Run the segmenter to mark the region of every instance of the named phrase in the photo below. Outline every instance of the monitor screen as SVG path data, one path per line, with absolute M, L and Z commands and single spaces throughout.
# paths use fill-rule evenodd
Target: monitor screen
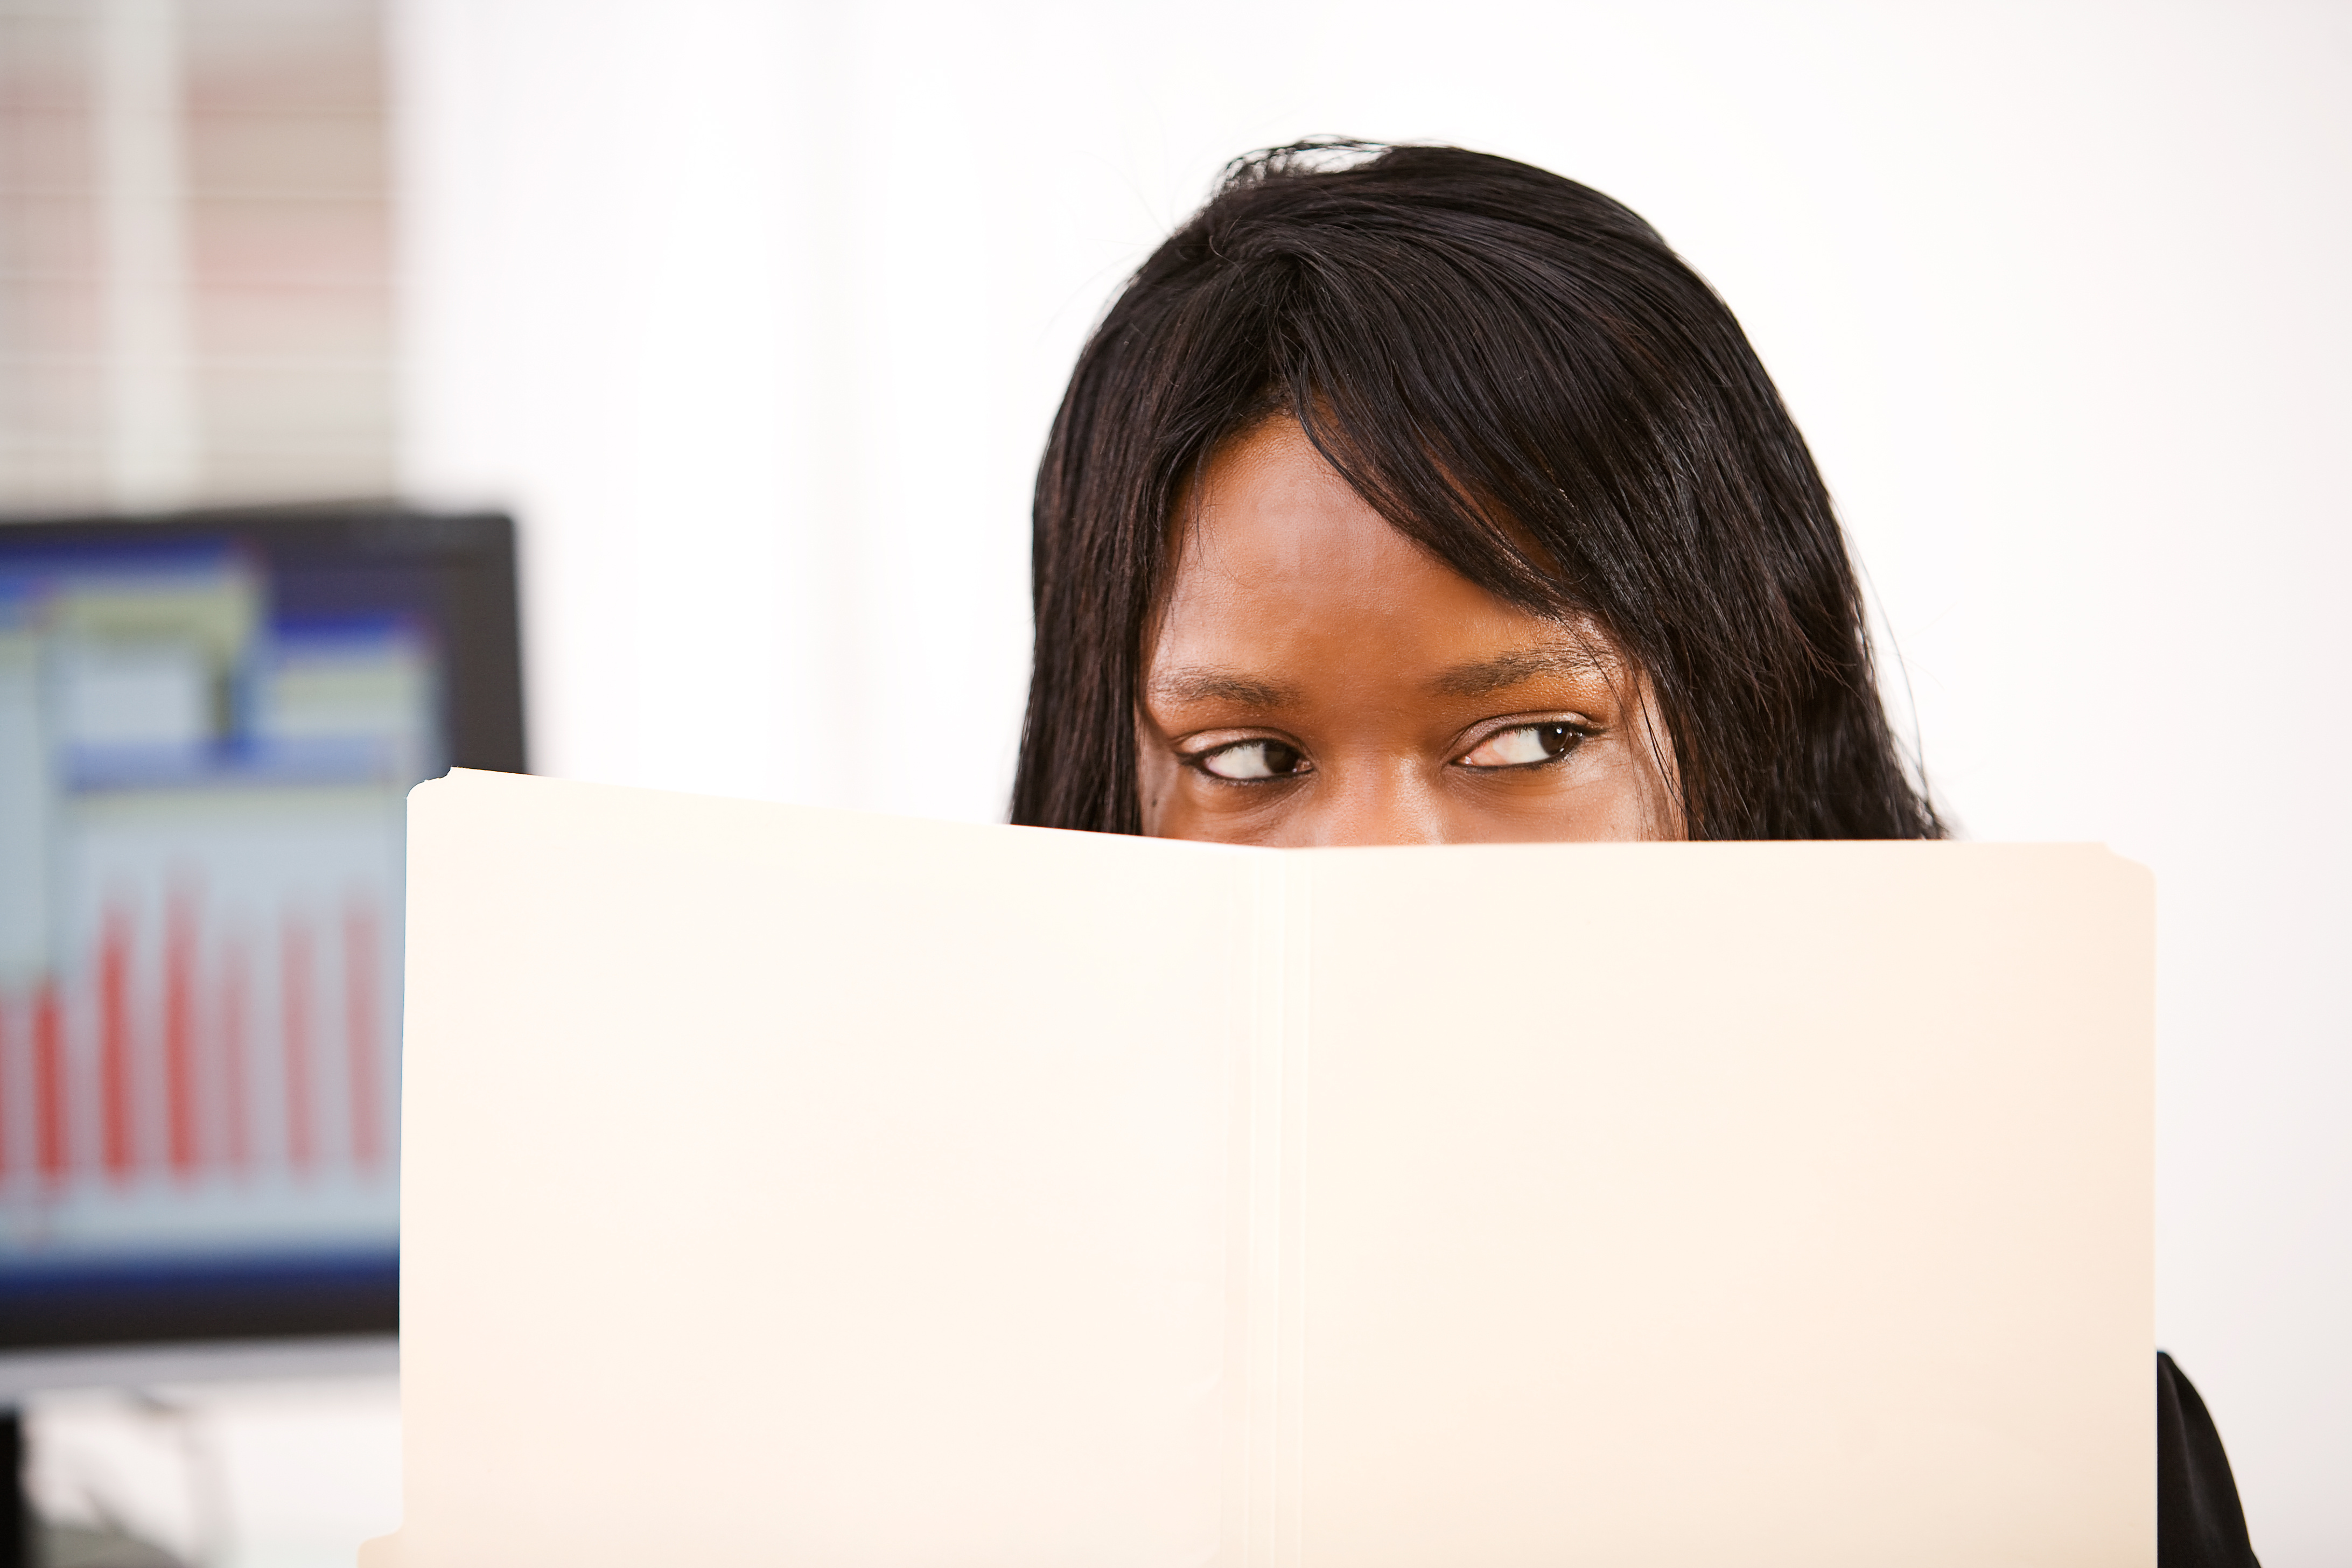
M 512 531 L 506 518 L 342 509 L 0 525 L 0 1346 L 388 1330 L 395 1325 L 404 792 L 453 764 L 520 772 L 523 760 Z

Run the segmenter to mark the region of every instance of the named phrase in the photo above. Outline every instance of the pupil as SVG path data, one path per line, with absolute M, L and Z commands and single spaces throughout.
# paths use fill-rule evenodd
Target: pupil
M 1284 775 L 1296 772 L 1300 755 L 1294 747 L 1276 742 L 1264 742 L 1263 763 L 1270 774 Z
M 1548 757 L 1557 757 L 1565 753 L 1570 747 L 1574 732 L 1569 725 L 1562 723 L 1552 723 L 1538 726 L 1538 745 Z

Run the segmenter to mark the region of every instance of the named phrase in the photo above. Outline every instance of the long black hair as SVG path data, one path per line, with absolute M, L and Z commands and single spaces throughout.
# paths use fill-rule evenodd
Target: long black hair
M 1258 153 L 1232 163 L 1210 202 L 1151 256 L 1117 300 L 1082 353 L 1040 467 L 1034 514 L 1034 667 L 1011 815 L 1014 823 L 1118 833 L 1139 832 L 1136 709 L 1145 633 L 1169 573 L 1171 509 L 1220 442 L 1286 412 L 1362 498 L 1403 533 L 1486 591 L 1530 610 L 1597 623 L 1648 680 L 1671 742 L 1685 830 L 1696 839 L 1937 837 L 1944 828 L 1895 745 L 1875 685 L 1861 595 L 1826 489 L 1802 438 L 1728 309 L 1636 214 L 1596 191 L 1524 163 L 1458 149 L 1317 141 Z

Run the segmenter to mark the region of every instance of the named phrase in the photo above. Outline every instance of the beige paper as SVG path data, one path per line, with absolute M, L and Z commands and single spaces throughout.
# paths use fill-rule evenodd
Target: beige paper
M 2096 848 L 1899 845 L 1566 846 L 1277 852 L 917 822 L 464 773 L 413 796 L 404 1196 L 404 1525 L 364 1559 L 374 1568 L 697 1561 L 950 1568 L 1217 1564 L 1222 1568 L 1510 1568 L 1517 1564 L 2152 1563 L 2150 891 L 2146 873 Z

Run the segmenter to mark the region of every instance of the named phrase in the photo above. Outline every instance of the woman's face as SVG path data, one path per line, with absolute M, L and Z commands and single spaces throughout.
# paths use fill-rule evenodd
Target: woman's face
M 1595 630 L 1522 610 L 1486 593 L 1404 538 L 1360 500 L 1287 418 L 1272 421 L 1220 451 L 1191 496 L 1171 586 L 1150 639 L 1138 721 L 1144 832 L 1157 837 L 1278 846 L 1675 838 L 1684 836 L 1669 784 L 1671 749 L 1645 699 L 1646 686 Z

